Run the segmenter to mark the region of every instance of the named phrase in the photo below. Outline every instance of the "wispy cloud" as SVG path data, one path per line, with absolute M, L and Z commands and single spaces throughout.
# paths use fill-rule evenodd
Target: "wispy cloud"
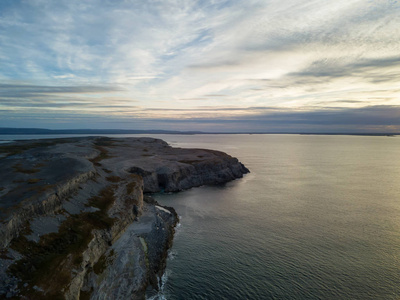
M 173 121 L 173 111 L 185 120 L 191 120 L 194 112 L 209 120 L 245 116 L 256 114 L 254 107 L 272 107 L 280 113 L 305 110 L 319 112 L 329 107 L 340 109 L 359 109 L 385 106 L 393 108 L 400 104 L 397 84 L 400 79 L 400 59 L 398 52 L 400 45 L 400 3 L 396 1 L 339 0 L 327 3 L 321 0 L 220 1 L 162 0 L 150 1 L 17 1 L 0 2 L 0 108 L 11 115 L 13 109 L 28 116 L 32 113 L 32 108 L 40 108 L 43 113 L 59 109 L 61 114 L 72 114 L 84 109 L 86 115 L 105 116 L 154 120 L 166 118 Z M 337 119 L 337 125 L 342 124 L 340 117 L 320 114 L 326 118 Z M 370 113 L 381 116 L 380 110 L 370 108 Z M 281 126 L 285 125 L 277 119 L 269 118 Z M 245 119 L 254 126 L 255 121 Z
M 334 133 L 342 132 L 347 133 L 400 133 L 400 106 L 371 106 L 360 108 L 337 108 L 306 110 L 302 111 L 294 110 L 281 110 L 267 109 L 263 110 L 251 109 L 252 113 L 246 114 L 244 109 L 237 115 L 226 115 L 216 118 L 209 114 L 198 113 L 189 117 L 173 116 L 154 118 L 144 115 L 135 115 L 135 118 L 103 113 L 77 113 L 73 111 L 61 112 L 57 110 L 44 112 L 39 109 L 33 110 L 29 113 L 19 110 L 11 112 L 0 110 L 0 127 L 5 126 L 11 122 L 19 122 L 22 127 L 34 122 L 40 127 L 53 128 L 105 128 L 148 129 L 150 125 L 155 125 L 159 128 L 166 128 L 176 130 L 200 130 L 212 132 L 224 132 L 228 131 L 245 132 L 284 132 L 315 133 L 319 132 Z M 97 121 L 100 114 L 102 121 Z
M 288 76 L 303 78 L 318 78 L 322 77 L 326 80 L 342 78 L 360 77 L 367 81 L 378 82 L 392 82 L 400 80 L 400 56 L 394 56 L 396 57 L 372 58 L 373 59 L 364 58 L 345 64 L 338 62 L 329 62 L 325 60 L 314 61 L 310 66 L 305 69 L 298 72 L 289 73 Z
M 6 92 L 7 93 L 16 93 L 20 92 L 21 94 L 26 93 L 46 94 L 73 93 L 105 93 L 110 92 L 121 91 L 121 89 L 117 87 L 97 86 L 50 86 L 40 85 L 18 84 L 0 84 L 0 93 Z

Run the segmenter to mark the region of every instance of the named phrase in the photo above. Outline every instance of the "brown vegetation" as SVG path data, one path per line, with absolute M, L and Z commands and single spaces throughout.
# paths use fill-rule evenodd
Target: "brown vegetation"
M 7 155 L 5 156 L 10 156 L 23 153 L 24 151 L 40 147 L 47 147 L 55 145 L 61 143 L 67 143 L 71 142 L 71 139 L 47 139 L 45 140 L 40 140 L 36 142 L 25 143 L 23 142 L 16 142 L 0 146 L 0 153 L 3 153 Z
M 30 184 L 33 184 L 38 182 L 42 179 L 36 178 L 31 178 L 30 180 L 29 178 L 27 182 Z
M 135 174 L 131 174 L 130 177 L 134 180 L 132 181 L 126 185 L 127 194 L 129 195 L 130 194 L 133 192 L 137 184 L 137 180 L 138 181 L 142 180 L 142 177 L 139 175 Z
M 99 275 L 99 274 L 103 273 L 103 272 L 106 268 L 107 264 L 107 260 L 108 260 L 114 256 L 114 250 L 112 249 L 109 254 L 104 253 L 93 267 L 93 269 L 94 273 Z
M 22 167 L 21 164 L 16 164 L 12 167 L 14 168 L 16 172 L 27 174 L 32 174 L 36 173 L 40 171 L 41 170 L 37 168 L 31 169 L 27 169 Z
M 116 176 L 109 176 L 105 178 L 107 179 L 107 181 L 111 182 L 116 183 L 120 182 L 122 179 L 120 177 Z
M 96 229 L 108 229 L 113 225 L 114 219 L 109 217 L 107 213 L 108 210 L 115 200 L 114 196 L 115 186 L 109 186 L 101 191 L 98 196 L 93 197 L 89 199 L 88 205 L 98 208 L 100 210 L 93 212 L 87 212 L 76 215 L 71 215 L 61 224 L 58 232 L 43 235 L 38 243 L 28 240 L 23 234 L 11 242 L 11 248 L 23 254 L 24 258 L 14 263 L 8 270 L 10 274 L 19 278 L 24 282 L 28 283 L 27 287 L 20 286 L 22 294 L 29 296 L 29 299 L 63 299 L 62 291 L 71 280 L 71 267 L 78 267 L 82 260 L 81 254 L 87 247 L 93 236 L 92 231 Z M 41 292 L 33 289 L 34 285 L 42 288 L 46 293 Z

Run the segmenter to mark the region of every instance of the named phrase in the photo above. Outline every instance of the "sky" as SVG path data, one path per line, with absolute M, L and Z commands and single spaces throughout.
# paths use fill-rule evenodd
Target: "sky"
M 248 0 L 244 1 L 128 0 L 53 0 L 0 0 L 0 127 L 27 127 L 57 129 L 91 128 L 96 129 L 134 129 L 195 130 L 213 132 L 331 132 L 356 133 L 400 132 L 400 0 Z

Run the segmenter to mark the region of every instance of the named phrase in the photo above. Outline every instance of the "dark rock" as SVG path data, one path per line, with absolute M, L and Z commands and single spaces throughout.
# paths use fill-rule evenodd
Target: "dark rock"
M 12 259 L 0 272 L 0 293 L 7 297 L 28 296 L 31 292 L 42 293 L 44 300 L 62 291 L 65 299 L 79 299 L 81 294 L 92 299 L 142 299 L 149 284 L 155 288 L 166 267 L 167 250 L 171 247 L 175 228 L 178 218 L 174 209 L 162 206 L 143 192 L 174 192 L 207 184 L 218 184 L 239 178 L 249 172 L 238 160 L 224 153 L 210 150 L 173 148 L 163 141 L 150 138 L 130 138 L 118 139 L 92 137 L 49 140 L 36 140 L 17 142 L 2 147 L 0 183 L 8 189 L 0 194 L 0 246 L 3 252 L 12 251 Z M 63 278 L 40 276 L 48 271 L 43 269 L 44 259 L 55 274 L 63 274 Z M 55 258 L 57 263 L 53 265 L 46 260 Z M 44 279 L 31 282 L 32 277 Z

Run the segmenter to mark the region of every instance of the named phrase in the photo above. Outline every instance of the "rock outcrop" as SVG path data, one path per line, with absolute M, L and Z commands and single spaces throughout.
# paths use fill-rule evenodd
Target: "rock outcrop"
M 0 298 L 53 299 L 143 299 L 145 290 L 150 286 L 157 288 L 158 279 L 164 271 L 167 251 L 171 245 L 175 226 L 178 220 L 176 213 L 172 208 L 162 207 L 143 193 L 166 191 L 178 191 L 201 185 L 221 183 L 242 177 L 248 170 L 236 159 L 224 153 L 210 150 L 173 148 L 163 141 L 150 138 L 133 138 L 115 139 L 100 137 L 21 141 L 0 146 L 0 160 L 2 168 L 0 175 Z

